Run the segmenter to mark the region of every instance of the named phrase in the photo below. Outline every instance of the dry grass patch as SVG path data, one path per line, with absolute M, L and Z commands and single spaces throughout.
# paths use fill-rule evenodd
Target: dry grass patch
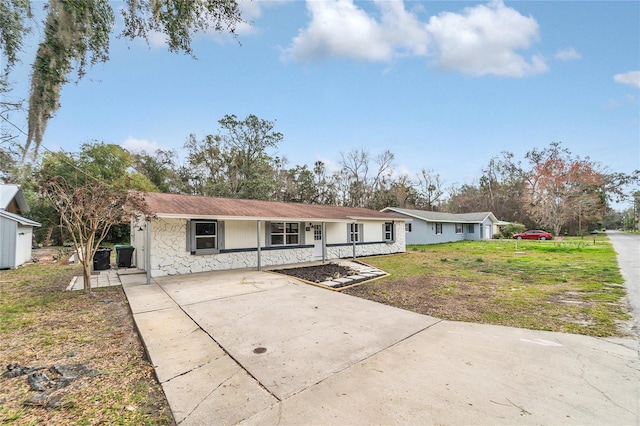
M 32 367 L 49 367 L 53 365 L 83 364 L 100 372 L 98 376 L 79 378 L 66 387 L 56 390 L 38 405 L 26 402 L 37 393 L 30 388 L 25 375 L 13 378 L 0 377 L 0 424 L 174 424 L 163 392 L 155 379 L 152 366 L 145 360 L 144 350 L 136 332 L 123 290 L 119 287 L 96 289 L 93 295 L 64 291 L 72 276 L 81 274 L 80 268 L 56 262 L 48 262 L 24 266 L 14 271 L 0 271 L 0 337 L 3 343 L 0 349 L 0 365 L 3 373 L 9 363 Z M 53 374 L 42 369 L 49 377 Z

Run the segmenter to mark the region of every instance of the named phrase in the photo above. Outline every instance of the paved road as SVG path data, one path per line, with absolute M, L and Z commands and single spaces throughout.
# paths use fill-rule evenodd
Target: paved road
M 636 327 L 636 331 L 640 338 L 640 235 L 625 233 L 617 231 L 606 231 L 618 255 L 618 260 L 622 275 L 626 282 L 626 287 L 628 296 L 628 300 L 632 308 Z

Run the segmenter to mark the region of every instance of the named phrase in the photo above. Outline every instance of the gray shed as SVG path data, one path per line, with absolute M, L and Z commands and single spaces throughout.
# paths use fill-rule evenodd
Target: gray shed
M 0 185 L 0 269 L 14 269 L 23 264 L 31 260 L 32 255 L 33 228 L 41 226 L 39 223 L 23 217 L 18 213 L 28 213 L 28 208 L 24 195 L 18 185 Z

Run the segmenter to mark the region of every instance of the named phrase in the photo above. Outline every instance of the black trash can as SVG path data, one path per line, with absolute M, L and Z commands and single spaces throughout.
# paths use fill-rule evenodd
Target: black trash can
M 97 271 L 102 270 L 106 270 L 110 269 L 110 257 L 112 249 L 105 247 L 99 247 L 94 255 L 93 260 L 93 269 Z
M 131 246 L 116 246 L 116 262 L 118 267 L 130 268 L 132 264 L 132 256 L 135 248 Z

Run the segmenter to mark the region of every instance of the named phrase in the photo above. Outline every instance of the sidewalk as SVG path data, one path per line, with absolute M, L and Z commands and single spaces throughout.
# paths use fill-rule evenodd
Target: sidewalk
M 144 271 L 131 268 L 128 269 L 124 268 L 120 269 L 116 268 L 109 268 L 111 269 L 99 271 L 91 276 L 91 288 L 95 288 L 113 286 L 121 285 L 121 281 L 119 277 L 121 275 L 143 274 L 146 278 Z M 70 282 L 66 289 L 67 291 L 80 290 L 84 290 L 84 278 L 81 274 L 80 276 L 74 276 Z

